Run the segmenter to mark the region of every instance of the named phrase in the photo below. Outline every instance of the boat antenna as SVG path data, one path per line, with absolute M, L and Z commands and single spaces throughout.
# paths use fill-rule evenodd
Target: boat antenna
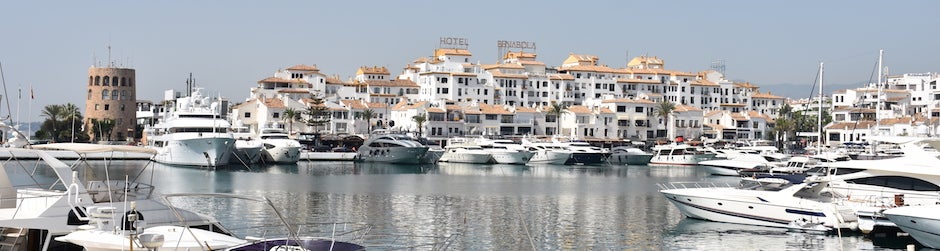
M 2 62 L 0 62 L 0 82 L 2 82 L 3 88 L 3 93 L 4 91 L 3 97 L 8 97 L 7 88 L 5 81 L 5 78 L 3 72 L 2 66 Z M 6 119 L 9 119 L 11 125 L 14 123 L 10 114 L 12 114 L 11 107 L 9 103 L 9 98 L 7 98 L 6 101 L 7 108 L 8 112 L 8 115 Z

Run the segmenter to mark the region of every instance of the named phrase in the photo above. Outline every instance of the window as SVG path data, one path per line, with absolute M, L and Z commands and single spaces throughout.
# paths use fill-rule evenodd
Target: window
M 639 113 L 643 113 L 644 112 L 644 108 L 642 107 L 636 107 L 635 110 L 635 112 Z
M 618 111 L 616 112 L 626 112 L 626 106 L 617 106 L 616 110 Z
M 486 114 L 485 116 L 485 120 L 495 120 L 497 119 L 497 115 L 495 114 Z
M 121 104 L 120 107 L 120 111 L 125 111 L 125 104 Z
M 118 100 L 119 98 L 119 94 L 118 90 L 113 90 L 111 93 L 111 99 L 114 100 Z
M 274 112 L 272 115 L 272 117 L 276 119 L 279 118 L 279 114 L 278 112 Z
M 94 110 L 99 110 L 100 109 L 100 105 L 99 104 L 95 104 L 95 106 Z
M 106 111 L 109 110 L 109 104 L 105 104 L 104 106 L 104 110 Z
M 102 100 L 107 100 L 109 97 L 109 90 L 105 89 L 106 90 L 102 90 Z
M 251 117 L 251 113 L 249 112 L 245 112 L 244 114 L 244 118 L 249 118 Z

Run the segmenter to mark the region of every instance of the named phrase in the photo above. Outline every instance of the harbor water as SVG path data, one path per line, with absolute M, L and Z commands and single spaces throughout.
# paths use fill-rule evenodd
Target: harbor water
M 158 193 L 221 193 L 267 197 L 291 223 L 327 222 L 362 222 L 372 226 L 371 232 L 405 236 L 425 236 L 446 237 L 453 250 L 783 250 L 901 250 L 916 241 L 908 237 L 889 236 L 876 238 L 847 232 L 840 236 L 788 232 L 784 229 L 710 222 L 686 218 L 658 192 L 657 184 L 679 181 L 699 181 L 736 184 L 735 178 L 710 176 L 700 168 L 684 166 L 629 166 L 489 165 L 443 163 L 436 165 L 410 166 L 370 163 L 338 162 L 301 162 L 295 165 L 231 166 L 211 170 L 155 164 L 145 161 L 113 161 L 108 164 L 111 178 L 140 175 L 145 183 L 152 183 Z M 212 199 L 182 199 L 172 202 L 176 206 L 213 215 L 240 236 L 264 236 L 250 225 L 277 221 L 276 215 L 257 205 Z M 35 182 L 20 177 L 33 168 L 28 165 L 13 167 L 5 164 L 15 183 Z M 95 169 L 105 168 L 105 161 L 90 161 Z

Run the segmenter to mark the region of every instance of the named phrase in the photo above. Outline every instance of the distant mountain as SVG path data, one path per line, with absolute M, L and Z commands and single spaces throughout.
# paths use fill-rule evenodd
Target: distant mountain
M 806 98 L 811 95 L 818 96 L 818 86 L 814 87 L 808 84 L 768 84 L 764 85 L 760 85 L 760 91 L 766 93 L 768 91 L 774 95 L 791 98 L 792 99 Z M 825 96 L 830 96 L 835 91 L 840 90 L 860 88 L 866 85 L 859 83 L 854 84 L 826 84 L 824 87 Z

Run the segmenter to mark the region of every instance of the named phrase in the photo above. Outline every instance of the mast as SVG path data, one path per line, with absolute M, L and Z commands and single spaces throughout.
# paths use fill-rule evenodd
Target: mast
M 819 67 L 819 103 L 817 119 L 818 132 L 818 136 L 817 147 L 821 148 L 823 140 L 822 141 L 823 135 L 822 122 L 823 96 L 824 62 L 820 62 Z
M 878 93 L 875 118 L 876 122 L 876 130 L 875 135 L 880 135 L 880 115 L 883 103 L 882 102 L 884 93 L 883 92 L 882 78 L 883 74 L 883 49 L 879 50 L 878 67 L 878 74 L 877 81 Z

